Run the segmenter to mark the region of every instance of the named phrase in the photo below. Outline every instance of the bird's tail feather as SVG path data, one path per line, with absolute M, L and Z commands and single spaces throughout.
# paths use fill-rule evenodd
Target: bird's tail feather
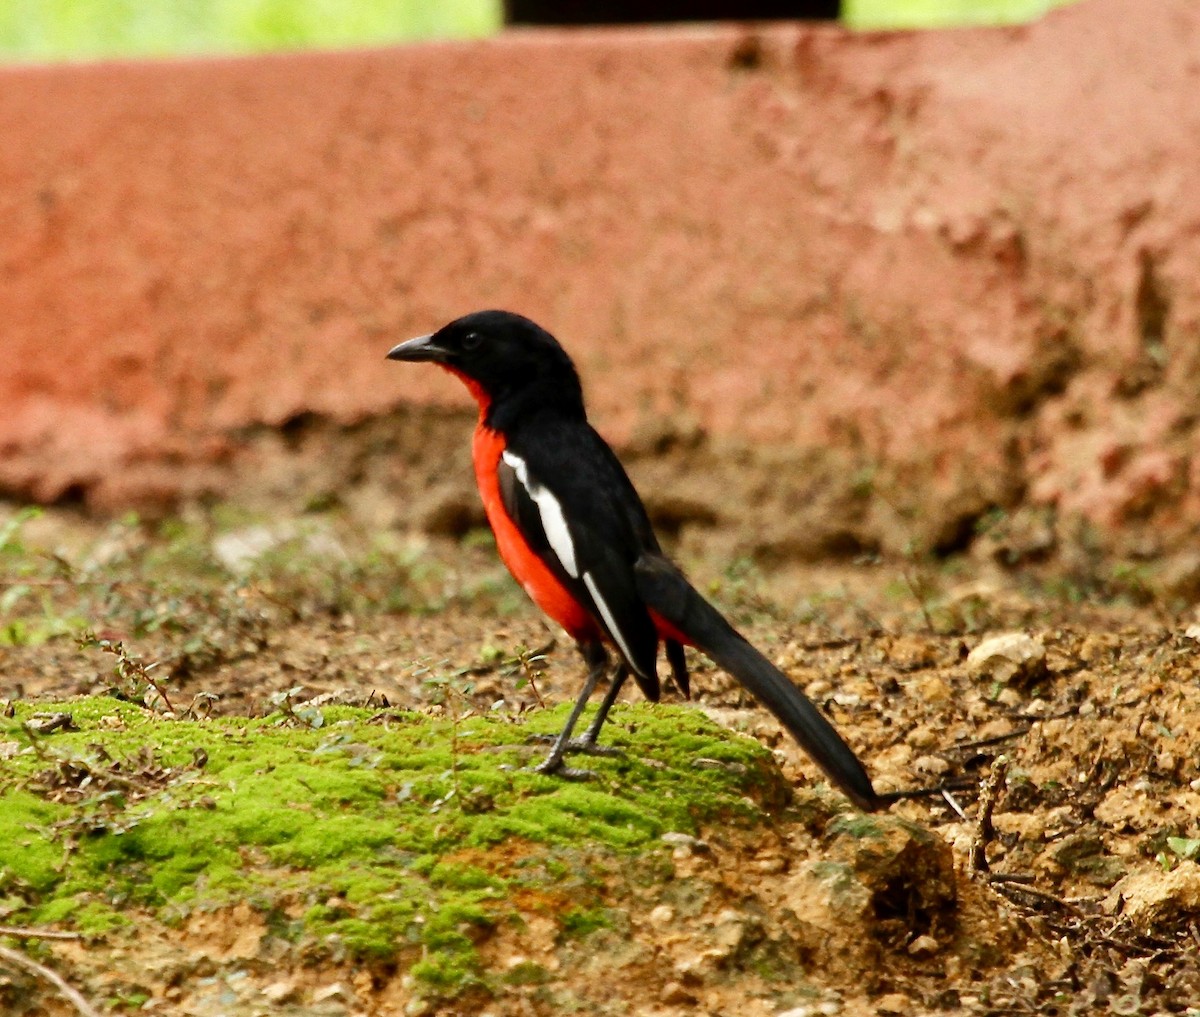
M 778 668 L 741 636 L 726 619 L 692 587 L 680 571 L 665 559 L 646 555 L 636 566 L 638 592 L 648 606 L 680 634 L 741 683 L 759 701 L 772 712 L 827 775 L 858 807 L 870 811 L 879 807 L 881 802 L 864 767 L 833 726 Z

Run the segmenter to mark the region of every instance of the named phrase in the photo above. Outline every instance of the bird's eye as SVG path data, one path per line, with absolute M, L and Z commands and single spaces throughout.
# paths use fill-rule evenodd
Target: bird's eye
M 481 335 L 476 332 L 469 332 L 463 338 L 461 344 L 462 348 L 468 351 L 476 349 L 481 345 L 482 339 Z

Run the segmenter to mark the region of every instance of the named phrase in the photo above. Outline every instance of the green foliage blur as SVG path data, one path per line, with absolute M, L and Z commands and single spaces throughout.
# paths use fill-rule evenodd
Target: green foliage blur
M 370 46 L 433 38 L 478 37 L 498 31 L 502 24 L 502 0 L 1 0 L 0 5 L 0 60 L 41 61 L 273 51 L 295 49 Z M 853 29 L 890 29 L 1014 23 L 1035 19 L 1051 9 L 1075 0 L 843 0 L 843 20 Z
M 439 37 L 470 37 L 491 34 L 501 26 L 501 0 L 210 0 L 3 0 L 0 4 L 0 60 L 50 60 L 257 52 L 294 49 L 368 46 Z
M 1077 0 L 842 0 L 843 21 L 852 28 L 867 30 L 874 29 L 928 28 L 999 24 L 1013 24 L 1034 20 L 1054 8 Z

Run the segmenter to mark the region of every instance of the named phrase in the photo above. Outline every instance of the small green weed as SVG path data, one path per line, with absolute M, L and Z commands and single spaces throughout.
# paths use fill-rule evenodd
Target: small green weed
M 1159 851 L 1155 857 L 1165 873 L 1171 871 L 1182 861 L 1189 861 L 1196 862 L 1200 857 L 1200 839 L 1169 836 L 1166 839 L 1166 850 Z

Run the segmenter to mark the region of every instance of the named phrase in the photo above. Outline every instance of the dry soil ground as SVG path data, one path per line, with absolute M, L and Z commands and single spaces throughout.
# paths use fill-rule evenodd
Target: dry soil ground
M 897 802 L 875 828 L 857 830 L 811 764 L 729 678 L 696 660 L 694 707 L 768 744 L 796 798 L 755 828 L 720 825 L 668 841 L 638 878 L 616 872 L 600 889 L 608 921 L 588 935 L 571 937 L 535 907 L 523 928 L 478 944 L 489 968 L 505 975 L 489 993 L 443 1003 L 421 995 L 401 970 L 289 953 L 250 906 L 226 908 L 83 941 L 0 940 L 55 969 L 97 1005 L 175 1015 L 488 1013 L 493 1014 L 847 1014 L 1200 1013 L 1200 627 L 1186 597 L 1156 587 L 1153 562 L 1132 570 L 1054 561 L 1031 566 L 1000 539 L 953 561 L 878 561 L 761 570 L 687 550 L 684 563 L 745 632 L 830 714 L 885 790 L 955 781 L 951 796 Z M 327 514 L 272 522 L 199 512 L 165 524 L 99 523 L 57 512 L 30 520 L 6 537 L 0 694 L 9 699 L 56 699 L 118 687 L 108 654 L 80 647 L 70 632 L 86 623 L 145 661 L 158 659 L 169 696 L 226 714 L 267 713 L 273 695 L 300 686 L 296 700 L 327 694 L 437 711 L 521 714 L 571 697 L 581 676 L 573 650 L 549 630 L 499 569 L 485 537 L 440 543 L 396 533 L 382 542 Z M 74 1012 L 43 980 L 0 956 L 0 1009 L 15 1016 Z M 1024 632 L 1045 650 L 1044 662 L 1016 675 L 966 659 L 985 638 Z M 635 726 L 638 714 L 626 711 L 614 723 Z M 134 675 L 125 691 L 148 692 Z

